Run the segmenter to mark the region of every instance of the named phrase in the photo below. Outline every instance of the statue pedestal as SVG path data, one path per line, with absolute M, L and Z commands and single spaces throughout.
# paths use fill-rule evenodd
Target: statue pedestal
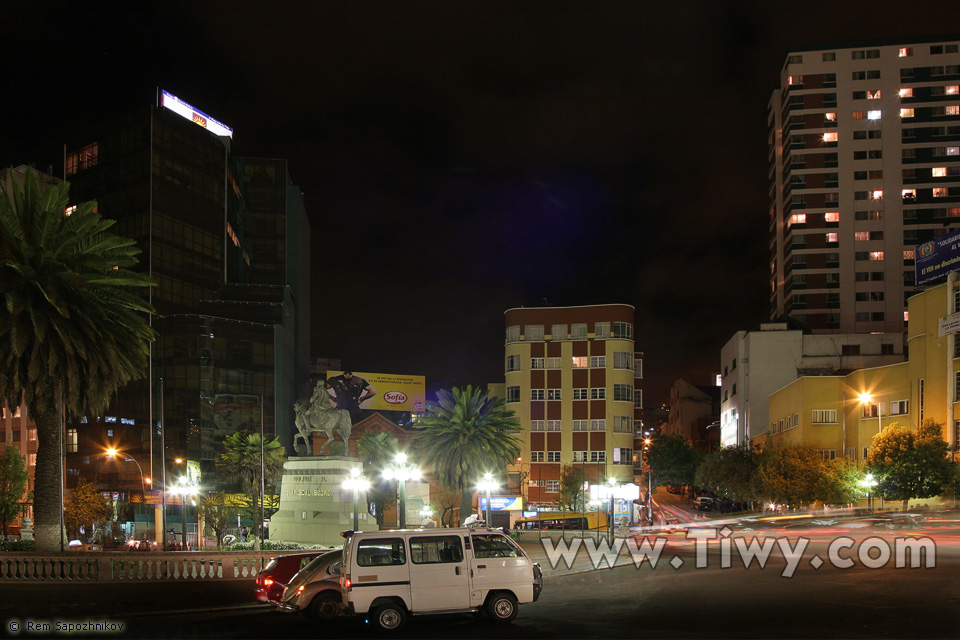
M 343 542 L 340 532 L 353 528 L 354 498 L 353 491 L 342 488 L 342 482 L 350 477 L 350 469 L 362 465 L 357 458 L 342 456 L 292 457 L 285 462 L 280 487 L 280 498 L 279 509 L 270 520 L 270 538 L 280 540 L 340 547 Z M 375 518 L 369 515 L 366 492 L 361 492 L 359 496 L 359 527 L 361 531 L 378 530 Z

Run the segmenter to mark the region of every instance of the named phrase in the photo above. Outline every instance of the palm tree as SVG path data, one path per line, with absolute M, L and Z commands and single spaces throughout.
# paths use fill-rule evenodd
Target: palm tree
M 115 223 L 101 218 L 92 202 L 84 203 L 67 215 L 69 183 L 46 187 L 42 192 L 32 170 L 26 172 L 21 186 L 16 183 L 11 169 L 0 189 L 0 283 L 6 303 L 0 307 L 0 394 L 10 408 L 24 403 L 37 426 L 38 444 L 35 475 L 34 510 L 36 549 L 45 553 L 59 550 L 61 542 L 60 455 L 60 409 L 73 416 L 98 413 L 104 409 L 118 388 L 146 374 L 149 343 L 156 337 L 146 318 L 154 309 L 131 289 L 155 284 L 145 275 L 132 272 L 140 252 L 134 241 L 106 231 Z
M 391 462 L 399 449 L 398 439 L 383 432 L 378 433 L 366 432 L 357 442 L 358 452 L 364 464 L 374 470 L 381 470 Z M 368 494 L 368 498 L 373 501 L 376 507 L 376 523 L 382 527 L 385 509 L 392 505 L 396 494 L 390 490 L 390 484 L 381 477 L 371 478 L 371 488 Z
M 228 480 L 239 481 L 244 492 L 253 499 L 252 509 L 257 510 L 262 502 L 261 485 L 261 434 L 246 432 L 236 432 L 225 437 L 224 442 L 225 452 L 217 457 L 217 467 Z M 262 455 L 263 485 L 276 486 L 283 472 L 283 466 L 287 453 L 277 437 L 265 437 L 262 441 Z M 256 528 L 258 532 L 262 526 L 261 521 Z M 252 519 L 259 520 L 259 513 Z
M 424 430 L 416 439 L 420 460 L 432 468 L 434 475 L 442 485 L 461 494 L 460 516 L 461 522 L 472 510 L 472 489 L 484 472 L 491 472 L 502 477 L 506 472 L 506 465 L 520 454 L 520 441 L 509 432 L 519 430 L 520 426 L 512 411 L 506 409 L 504 399 L 487 396 L 486 392 L 468 385 L 465 389 L 439 390 L 437 401 L 428 403 L 424 414 L 417 424 Z

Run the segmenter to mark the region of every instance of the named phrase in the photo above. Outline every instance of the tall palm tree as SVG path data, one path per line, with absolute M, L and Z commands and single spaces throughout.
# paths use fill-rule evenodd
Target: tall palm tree
M 417 424 L 423 429 L 416 442 L 421 461 L 432 468 L 436 479 L 445 487 L 461 492 L 460 517 L 461 521 L 471 512 L 473 487 L 486 471 L 501 477 L 505 475 L 507 464 L 520 454 L 520 441 L 509 432 L 521 429 L 513 412 L 506 409 L 503 398 L 491 397 L 483 390 L 468 385 L 465 389 L 439 390 L 437 401 L 428 403 L 424 414 Z
M 263 496 L 261 492 L 261 467 L 263 472 L 263 485 L 268 486 L 276 486 L 282 474 L 286 453 L 285 449 L 280 443 L 277 437 L 264 437 L 262 443 L 262 468 L 261 464 L 261 437 L 259 433 L 237 432 L 226 436 L 224 440 L 225 451 L 217 457 L 217 465 L 225 478 L 240 482 L 243 491 L 254 500 L 252 507 L 255 511 L 259 509 Z M 262 526 L 261 521 L 256 528 L 258 532 Z M 259 513 L 252 519 L 259 520 Z M 260 534 L 257 539 L 263 539 Z
M 107 232 L 115 222 L 101 218 L 92 202 L 82 204 L 67 216 L 69 183 L 47 187 L 42 192 L 32 170 L 26 171 L 22 186 L 16 183 L 12 169 L 0 189 L 0 287 L 5 299 L 0 311 L 0 394 L 10 408 L 24 403 L 37 426 L 38 444 L 35 475 L 35 535 L 37 551 L 58 551 L 61 543 L 60 456 L 60 407 L 73 416 L 97 413 L 104 409 L 118 388 L 146 374 L 149 342 L 156 337 L 146 318 L 153 310 L 132 288 L 154 285 L 146 275 L 132 272 L 140 252 L 133 240 Z
M 366 431 L 357 442 L 357 450 L 365 466 L 372 470 L 382 471 L 393 459 L 399 448 L 398 439 L 384 432 L 376 433 Z M 375 515 L 378 526 L 382 526 L 385 510 L 392 505 L 396 495 L 391 489 L 390 483 L 379 476 L 371 477 L 371 488 L 368 493 L 368 499 L 374 502 L 376 509 Z

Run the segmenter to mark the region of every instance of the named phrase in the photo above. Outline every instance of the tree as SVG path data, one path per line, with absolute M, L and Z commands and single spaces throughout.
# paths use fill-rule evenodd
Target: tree
M 896 423 L 890 424 L 874 437 L 867 456 L 867 467 L 880 479 L 875 491 L 887 499 L 898 499 L 903 501 L 903 508 L 906 509 L 911 498 L 929 498 L 938 495 L 954 481 L 956 469 L 948 457 L 948 446 L 942 436 L 942 425 L 931 419 L 926 419 L 915 432 Z
M 252 520 L 257 523 L 258 538 L 262 540 L 261 523 L 258 511 L 262 503 L 266 510 L 266 502 L 261 491 L 261 468 L 263 472 L 263 487 L 276 487 L 283 472 L 283 464 L 286 458 L 285 450 L 276 437 L 267 437 L 262 439 L 262 448 L 260 434 L 241 431 L 227 435 L 224 439 L 225 451 L 217 457 L 217 467 L 229 481 L 238 481 L 241 485 L 241 490 L 251 499 Z
M 585 511 L 585 498 L 583 488 L 585 480 L 584 468 L 566 464 L 561 467 L 559 478 L 559 490 L 558 499 L 561 505 L 566 507 L 574 511 Z
M 25 460 L 18 447 L 7 445 L 0 456 L 0 548 L 6 549 L 6 537 L 8 524 L 25 510 L 24 493 L 27 486 L 28 476 Z
M 431 508 L 434 512 L 440 514 L 440 522 L 442 526 L 455 527 L 458 520 L 458 510 L 460 502 L 460 493 L 442 486 L 439 490 L 434 492 L 431 501 Z
M 818 499 L 825 504 L 845 504 L 857 501 L 862 494 L 862 488 L 858 485 L 863 476 L 861 466 L 854 461 L 846 458 L 835 458 L 837 459 L 824 461 L 824 466 L 818 487 L 817 494 Z
M 80 528 L 84 528 L 86 537 L 92 536 L 95 522 L 108 522 L 114 514 L 111 505 L 94 484 L 81 477 L 72 492 L 71 498 L 64 510 L 64 517 L 67 530 L 71 535 L 71 539 L 81 539 Z
M 767 449 L 761 454 L 757 474 L 759 494 L 778 504 L 784 504 L 794 507 L 817 501 L 822 491 L 821 477 L 825 471 L 825 465 L 822 454 L 814 448 L 806 446 L 787 446 Z
M 694 482 L 696 471 L 702 458 L 702 454 L 691 446 L 684 438 L 677 436 L 657 434 L 652 437 L 652 442 L 647 453 L 647 462 L 653 474 L 653 486 L 664 484 L 688 485 Z
M 145 275 L 132 272 L 140 252 L 134 240 L 107 232 L 114 222 L 100 218 L 93 202 L 82 203 L 67 216 L 69 182 L 46 187 L 42 192 L 32 170 L 26 171 L 22 187 L 16 184 L 12 170 L 0 188 L 0 284 L 5 304 L 0 305 L 0 394 L 10 408 L 24 404 L 37 426 L 38 445 L 35 472 L 34 505 L 36 551 L 45 552 L 60 550 L 61 495 L 60 423 L 61 407 L 72 417 L 98 413 L 106 407 L 118 388 L 146 374 L 149 345 L 156 335 L 146 321 L 153 308 L 136 294 L 134 289 L 155 284 Z
M 200 502 L 203 513 L 203 517 L 204 521 L 214 533 L 217 541 L 217 549 L 221 547 L 223 537 L 232 518 L 231 508 L 226 505 L 226 494 L 222 490 L 221 492 L 213 493 L 201 498 Z
M 755 476 L 759 462 L 759 452 L 746 445 L 741 446 L 731 446 L 712 452 L 705 456 L 697 468 L 694 478 L 694 485 L 713 491 L 719 496 L 726 496 L 735 501 L 746 502 L 757 499 Z
M 520 441 L 509 432 L 521 429 L 512 411 L 506 409 L 503 398 L 490 397 L 486 392 L 468 385 L 465 389 L 439 390 L 436 402 L 428 402 L 425 412 L 418 424 L 423 430 L 416 440 L 421 460 L 432 468 L 434 475 L 441 484 L 460 493 L 460 520 L 472 512 L 472 492 L 474 485 L 486 471 L 502 477 L 506 475 L 506 466 L 520 454 Z
M 365 432 L 357 442 L 357 449 L 365 465 L 373 470 L 382 471 L 393 459 L 399 448 L 398 439 L 386 433 L 379 433 Z M 392 484 L 384 480 L 380 475 L 376 473 L 370 480 L 371 484 L 367 494 L 368 501 L 373 502 L 375 506 L 375 518 L 378 526 L 382 526 L 385 510 L 393 506 L 396 500 L 396 493 L 393 489 Z

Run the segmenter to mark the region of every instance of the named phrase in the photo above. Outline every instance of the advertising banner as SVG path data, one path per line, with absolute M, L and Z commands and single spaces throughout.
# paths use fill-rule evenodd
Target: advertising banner
M 951 232 L 927 243 L 915 246 L 915 278 L 917 286 L 924 285 L 946 276 L 950 272 L 960 270 L 960 231 L 952 230 Z
M 522 511 L 522 498 L 518 496 L 490 496 L 490 504 L 491 502 L 490 511 Z M 480 496 L 480 508 L 481 512 L 486 511 L 486 505 L 487 501 L 486 496 Z
M 161 89 L 161 106 L 166 108 L 176 113 L 182 117 L 195 123 L 209 130 L 216 135 L 233 138 L 233 129 L 227 126 L 166 91 Z
M 327 371 L 328 393 L 337 399 L 337 408 L 352 409 L 359 403 L 359 409 L 391 411 L 420 412 L 424 411 L 425 395 L 425 376 L 354 372 L 348 376 L 339 371 Z

